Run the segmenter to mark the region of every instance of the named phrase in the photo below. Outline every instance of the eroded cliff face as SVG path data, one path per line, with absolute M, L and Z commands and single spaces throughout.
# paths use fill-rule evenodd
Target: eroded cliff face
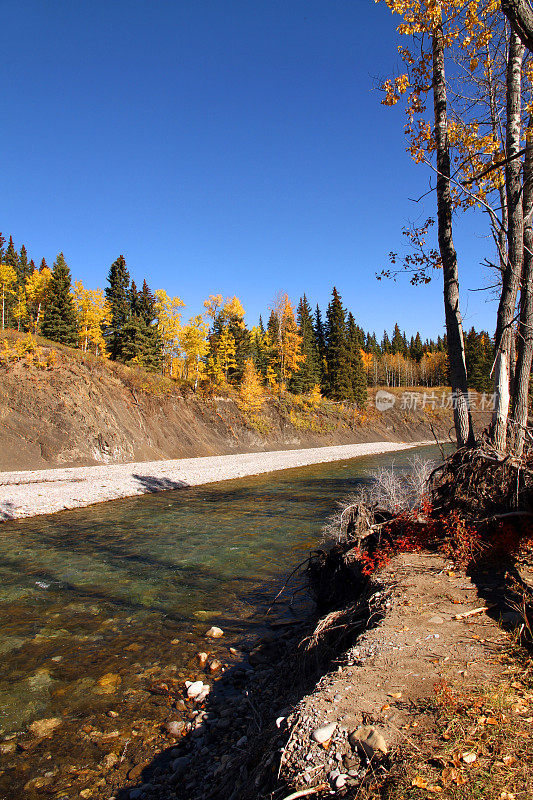
M 329 403 L 314 409 L 296 398 L 273 399 L 266 403 L 259 422 L 255 424 L 240 411 L 237 398 L 229 396 L 202 398 L 167 381 L 141 374 L 122 366 L 83 355 L 78 351 L 54 347 L 56 361 L 52 366 L 44 367 L 22 360 L 0 365 L 0 470 L 33 469 L 48 467 L 165 459 L 384 440 L 419 441 L 433 438 L 432 428 L 442 438 L 447 439 L 452 424 L 451 411 L 403 410 L 399 395 L 394 407 L 381 413 L 374 407 L 373 392 L 369 392 L 368 406 L 363 413 Z

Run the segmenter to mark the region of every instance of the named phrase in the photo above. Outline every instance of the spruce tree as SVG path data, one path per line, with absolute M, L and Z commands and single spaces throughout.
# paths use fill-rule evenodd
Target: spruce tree
M 130 277 L 124 256 L 120 255 L 115 262 L 111 265 L 108 277 L 109 287 L 106 287 L 105 294 L 111 308 L 111 323 L 106 332 L 106 337 L 111 358 L 115 360 L 121 358 L 124 332 L 124 328 L 131 314 Z
M 43 270 L 48 268 L 47 262 L 46 261 L 44 257 L 43 257 L 40 264 L 39 271 L 42 272 Z
M 340 296 L 334 286 L 332 294 L 332 299 L 328 307 L 326 317 L 327 321 L 326 330 L 326 352 L 327 372 L 326 387 L 328 396 L 340 401 L 345 400 L 350 401 L 354 400 L 353 388 L 351 375 L 346 326 L 345 313 Z
M 29 275 L 31 271 L 29 263 L 26 249 L 23 244 L 21 247 L 18 264 L 18 277 L 19 285 L 24 286 L 26 279 Z
M 315 328 L 316 343 L 319 360 L 319 379 L 322 388 L 325 388 L 327 371 L 326 354 L 326 345 L 325 332 L 320 308 L 317 303 L 315 311 L 314 330 Z
M 398 324 L 396 323 L 394 327 L 392 340 L 391 345 L 391 350 L 392 354 L 403 354 L 405 350 L 405 346 L 406 344 L 403 337 Z
M 301 351 L 305 357 L 292 377 L 290 384 L 291 390 L 296 393 L 309 393 L 317 383 L 320 383 L 320 375 L 319 356 L 311 308 L 305 295 L 300 299 L 297 311 L 297 317 L 298 331 L 302 338 Z
M 71 276 L 70 271 L 61 252 L 54 263 L 52 271 L 52 276 L 48 285 L 47 300 L 44 310 L 41 326 L 41 332 L 44 337 L 60 343 L 74 347 L 77 343 L 77 331 L 76 314 L 71 289 Z
M 347 336 L 349 365 L 353 397 L 359 407 L 363 407 L 367 400 L 367 379 L 362 356 L 362 349 L 364 338 L 364 333 L 356 324 L 353 315 L 349 312 L 347 322 Z
M 5 243 L 6 241 L 4 236 L 3 236 L 1 232 L 0 233 L 0 263 L 5 263 Z

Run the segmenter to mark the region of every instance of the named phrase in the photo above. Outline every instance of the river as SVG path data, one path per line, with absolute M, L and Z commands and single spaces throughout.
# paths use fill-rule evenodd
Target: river
M 423 448 L 312 466 L 192 488 L 120 500 L 51 515 L 4 523 L 0 527 L 0 731 L 5 770 L 0 776 L 0 793 L 23 787 L 36 770 L 25 768 L 24 730 L 37 719 L 56 718 L 70 742 L 73 730 L 102 728 L 102 719 L 112 713 L 133 734 L 136 716 L 154 714 L 154 725 L 160 725 L 160 703 L 148 704 L 147 683 L 168 679 L 183 680 L 197 669 L 196 652 L 208 649 L 204 633 L 211 624 L 224 629 L 224 638 L 208 644 L 212 653 L 227 661 L 229 645 L 242 648 L 268 625 L 264 612 L 289 571 L 319 542 L 323 523 L 339 500 L 350 494 L 378 468 L 392 463 L 403 470 L 415 453 L 438 459 L 437 448 Z M 68 751 L 70 766 L 102 756 L 79 743 L 68 748 L 57 732 L 38 753 L 57 762 Z M 284 605 L 276 609 L 277 616 L 291 613 Z M 32 782 L 26 790 L 32 796 Z

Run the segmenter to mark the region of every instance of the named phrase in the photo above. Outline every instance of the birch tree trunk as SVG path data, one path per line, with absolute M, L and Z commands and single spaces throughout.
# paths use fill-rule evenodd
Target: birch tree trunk
M 502 279 L 502 290 L 498 310 L 496 332 L 496 351 L 494 379 L 495 405 L 491 429 L 493 443 L 496 449 L 503 452 L 506 448 L 510 395 L 511 356 L 513 332 L 513 324 L 519 283 L 522 272 L 523 252 L 523 216 L 522 201 L 521 162 L 518 157 L 506 162 L 505 168 L 508 222 L 508 233 L 507 262 Z M 507 66 L 507 104 L 506 155 L 507 159 L 516 155 L 520 149 L 521 117 L 521 73 L 524 48 L 515 32 L 511 32 Z
M 451 386 L 454 397 L 454 420 L 458 446 L 473 446 L 475 442 L 468 393 L 464 341 L 459 302 L 459 288 L 457 256 L 453 241 L 452 228 L 452 202 L 450 186 L 450 162 L 447 126 L 447 102 L 442 25 L 435 29 L 432 38 L 433 62 L 433 86 L 437 164 L 437 210 L 439 247 L 443 268 L 444 292 L 444 303 Z
M 528 128 L 527 147 L 524 163 L 523 196 L 523 221 L 524 225 L 523 242 L 523 259 L 520 301 L 520 312 L 518 328 L 518 348 L 513 398 L 513 425 L 514 431 L 513 452 L 518 458 L 522 455 L 528 418 L 529 389 L 533 354 L 533 229 L 532 225 L 533 209 L 533 118 L 530 118 Z

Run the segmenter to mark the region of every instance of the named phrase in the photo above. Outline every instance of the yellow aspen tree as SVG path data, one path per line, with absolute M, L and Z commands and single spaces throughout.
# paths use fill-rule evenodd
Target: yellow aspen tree
M 20 331 L 21 324 L 24 322 L 27 317 L 27 311 L 26 296 L 24 287 L 19 285 L 14 293 L 15 299 L 11 312 L 13 317 L 17 323 L 17 330 Z
M 2 298 L 2 331 L 5 327 L 5 303 L 7 298 L 11 297 L 14 293 L 13 287 L 15 286 L 17 278 L 16 272 L 12 266 L 7 264 L 0 264 L 0 286 Z
M 180 344 L 183 351 L 184 377 L 192 384 L 195 392 L 199 382 L 203 377 L 206 371 L 206 367 L 203 360 L 208 352 L 208 346 L 207 336 L 209 328 L 202 315 L 196 315 L 181 329 L 180 336 Z
M 175 358 L 180 358 L 181 311 L 179 310 L 185 306 L 184 302 L 177 296 L 170 298 L 165 290 L 158 290 L 154 292 L 156 300 L 155 309 L 158 329 L 163 345 L 163 372 L 172 376 L 173 363 Z
M 229 370 L 236 367 L 237 363 L 235 359 L 236 349 L 235 340 L 228 327 L 224 327 L 218 339 L 217 345 L 216 360 L 226 382 L 228 381 L 228 374 Z
M 278 357 L 281 390 L 285 389 L 287 383 L 291 376 L 297 369 L 299 364 L 306 360 L 302 352 L 302 337 L 299 333 L 293 306 L 287 294 L 283 293 L 279 296 L 274 310 L 278 323 L 278 332 L 276 345 Z
M 49 267 L 45 267 L 41 270 L 35 269 L 26 279 L 25 286 L 30 324 L 35 334 L 38 334 L 42 310 L 46 299 L 46 295 L 49 282 L 52 276 L 52 272 Z
M 308 396 L 310 405 L 314 408 L 320 406 L 322 399 L 321 388 L 319 383 L 315 383 L 311 391 Z
M 245 363 L 243 375 L 239 389 L 240 407 L 243 412 L 255 418 L 260 411 L 265 401 L 265 393 L 261 375 L 255 367 L 252 359 L 247 359 Z
M 111 312 L 110 305 L 106 300 L 102 289 L 91 290 L 84 288 L 82 281 L 78 281 L 74 284 L 73 295 L 76 312 L 79 346 L 84 353 L 93 348 L 96 355 L 106 355 L 105 342 L 103 335 L 103 327 L 109 325 L 111 320 Z

